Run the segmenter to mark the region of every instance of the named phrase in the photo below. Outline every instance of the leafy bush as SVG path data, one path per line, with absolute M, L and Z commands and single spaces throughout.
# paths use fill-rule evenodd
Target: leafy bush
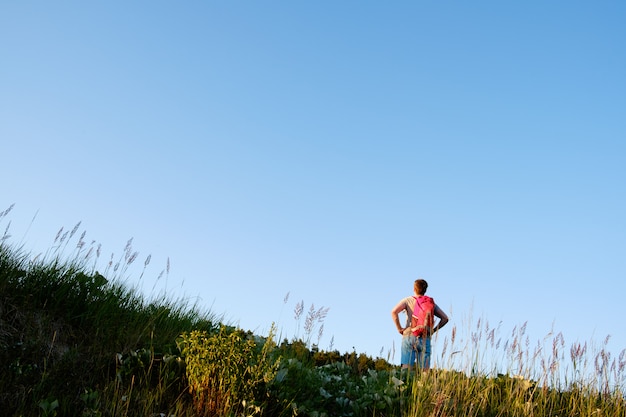
M 250 409 L 260 412 L 260 406 L 265 400 L 265 385 L 274 379 L 279 362 L 270 356 L 274 348 L 273 335 L 263 340 L 243 331 L 223 325 L 217 333 L 194 331 L 182 334 L 177 342 L 186 365 L 186 375 L 189 382 L 189 390 L 193 397 L 194 409 L 199 416 L 220 416 L 237 415 Z
M 406 386 L 397 376 L 398 370 L 390 372 L 371 369 L 361 376 L 355 369 L 344 361 L 335 362 L 320 366 L 310 366 L 294 357 L 283 361 L 270 388 L 272 398 L 275 402 L 275 409 L 283 413 L 275 415 L 298 415 L 314 417 L 337 416 L 400 415 L 400 404 L 407 393 Z

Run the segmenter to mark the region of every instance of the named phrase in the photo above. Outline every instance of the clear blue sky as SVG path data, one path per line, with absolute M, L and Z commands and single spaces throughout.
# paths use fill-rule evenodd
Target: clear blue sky
M 553 328 L 569 341 L 603 340 L 609 333 L 615 354 L 626 347 L 624 327 L 626 275 L 626 2 L 539 1 L 261 2 L 190 1 L 66 2 L 3 2 L 0 6 L 0 109 L 1 177 L 0 210 L 16 205 L 1 227 L 11 220 L 12 240 L 37 253 L 51 246 L 59 227 L 72 228 L 79 220 L 88 240 L 102 243 L 104 258 L 121 252 L 131 236 L 141 264 L 149 253 L 153 259 L 140 284 L 149 295 L 161 291 L 190 298 L 245 328 L 265 334 L 275 321 L 285 338 L 302 333 L 292 315 L 297 302 L 329 309 L 319 347 L 361 352 L 386 357 L 395 342 L 397 364 L 399 343 L 389 312 L 400 298 L 411 293 L 413 280 L 421 276 L 430 282 L 429 293 L 451 317 L 451 324 L 441 332 L 449 337 L 453 325 L 466 328 L 472 315 L 508 329 L 527 321 L 531 340 L 543 338 Z M 169 258 L 171 267 L 167 280 L 155 280 Z

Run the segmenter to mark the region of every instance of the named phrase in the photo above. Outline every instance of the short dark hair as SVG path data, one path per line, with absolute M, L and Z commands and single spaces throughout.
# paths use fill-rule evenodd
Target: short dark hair
M 414 289 L 419 295 L 423 295 L 425 294 L 428 287 L 428 282 L 423 279 L 416 279 L 414 283 Z

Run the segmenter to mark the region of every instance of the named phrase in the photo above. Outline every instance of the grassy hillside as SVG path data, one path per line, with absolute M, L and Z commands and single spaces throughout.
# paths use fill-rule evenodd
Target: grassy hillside
M 381 359 L 374 360 L 363 354 L 320 351 L 301 340 L 276 341 L 273 334 L 259 335 L 221 323 L 220 319 L 181 300 L 148 300 L 118 279 L 136 257 L 128 247 L 118 262 L 102 273 L 86 267 L 89 256 L 82 252 L 73 260 L 61 260 L 59 247 L 73 236 L 71 231 L 45 257 L 35 259 L 2 239 L 0 243 L 0 408 L 5 416 L 293 416 L 597 416 L 622 417 L 626 415 L 624 392 L 626 357 L 613 358 L 605 351 L 592 352 L 585 344 L 565 347 L 557 335 L 549 352 L 530 352 L 523 342 L 523 327 L 501 346 L 494 339 L 494 330 L 478 323 L 468 346 L 456 346 L 454 326 L 450 338 L 436 342 L 443 346 L 441 357 L 437 357 L 438 368 L 426 374 L 408 375 Z M 484 372 L 485 352 L 502 348 L 506 373 Z M 561 365 L 566 358 L 574 365 L 565 368 Z
M 387 384 L 392 367 L 384 359 L 375 361 L 363 354 L 319 351 L 301 340 L 283 340 L 279 345 L 272 335 L 258 335 L 233 327 L 184 300 L 172 300 L 165 297 L 148 300 L 135 289 L 127 286 L 121 278 L 136 257 L 129 244 L 118 261 L 110 262 L 103 274 L 88 266 L 99 253 L 85 250 L 80 238 L 77 245 L 67 245 L 78 229 L 58 234 L 55 244 L 45 256 L 33 256 L 9 245 L 6 237 L 0 243 L 0 381 L 0 409 L 6 416 L 111 416 L 290 415 L 294 412 L 313 415 L 320 410 L 340 410 L 345 416 L 357 409 L 388 408 L 393 401 L 368 399 L 360 403 L 337 405 L 335 401 L 318 395 L 326 379 L 341 375 L 357 381 L 355 388 L 365 382 L 358 378 L 377 368 L 381 373 L 374 378 Z M 69 259 L 61 255 L 69 246 L 78 248 Z

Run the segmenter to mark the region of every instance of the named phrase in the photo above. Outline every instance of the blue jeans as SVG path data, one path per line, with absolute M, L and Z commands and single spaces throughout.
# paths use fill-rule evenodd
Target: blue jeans
M 416 366 L 421 369 L 430 369 L 431 345 L 431 338 L 417 337 L 411 334 L 402 338 L 401 351 L 401 365 Z

